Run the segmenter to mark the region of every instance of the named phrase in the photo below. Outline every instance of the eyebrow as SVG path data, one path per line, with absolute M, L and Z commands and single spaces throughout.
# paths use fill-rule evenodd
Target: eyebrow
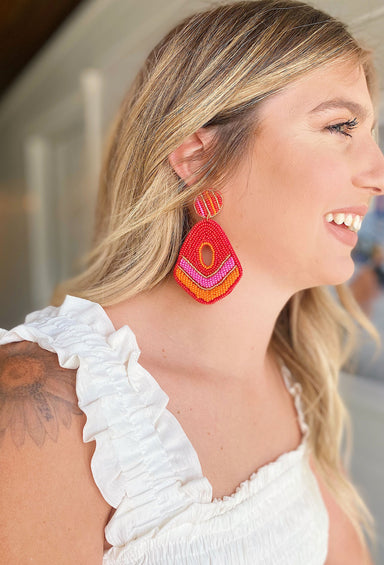
M 335 109 L 342 108 L 350 110 L 360 121 L 365 121 L 371 113 L 367 109 L 358 103 L 351 100 L 340 98 L 335 98 L 323 102 L 310 111 L 310 114 L 319 113 L 331 109 Z M 374 129 L 377 125 L 377 121 L 376 118 L 371 129 Z

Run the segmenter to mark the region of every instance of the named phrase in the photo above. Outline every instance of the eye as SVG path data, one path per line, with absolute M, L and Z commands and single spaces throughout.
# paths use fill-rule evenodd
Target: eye
M 327 126 L 326 129 L 330 131 L 332 133 L 337 132 L 335 133 L 340 133 L 346 136 L 351 137 L 353 136 L 346 132 L 349 131 L 353 129 L 358 125 L 358 121 L 357 118 L 353 118 L 355 119 L 351 120 L 337 124 L 331 125 L 332 126 Z

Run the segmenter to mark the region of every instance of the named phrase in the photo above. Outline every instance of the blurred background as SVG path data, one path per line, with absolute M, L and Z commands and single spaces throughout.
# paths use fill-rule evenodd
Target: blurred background
M 208 7 L 211 2 L 194 0 L 38 0 L 5 0 L 0 6 L 0 327 L 10 328 L 23 321 L 27 313 L 46 306 L 56 283 L 78 272 L 80 256 L 89 248 L 98 178 L 104 136 L 120 101 L 136 72 L 151 48 L 180 18 L 198 9 Z M 352 369 L 341 374 L 341 391 L 353 418 L 354 447 L 350 473 L 377 520 L 379 536 L 379 551 L 375 564 L 384 565 L 384 423 L 384 351 L 375 356 L 375 345 L 361 329 L 361 340 Z M 356 298 L 384 338 L 384 196 L 375 199 L 359 233 L 359 242 L 353 253 L 356 267 L 349 282 Z M 382 90 L 379 118 L 379 140 L 384 142 L 384 8 L 382 0 L 317 0 L 310 3 L 344 20 L 355 34 L 375 49 Z

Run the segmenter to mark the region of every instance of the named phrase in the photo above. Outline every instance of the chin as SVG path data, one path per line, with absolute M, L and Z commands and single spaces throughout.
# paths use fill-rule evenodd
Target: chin
M 325 285 L 330 285 L 334 286 L 345 283 L 351 278 L 354 273 L 355 269 L 355 265 L 351 257 L 349 257 L 348 260 L 344 260 L 338 263 L 337 266 L 327 272 L 325 278 L 327 282 L 322 283 Z

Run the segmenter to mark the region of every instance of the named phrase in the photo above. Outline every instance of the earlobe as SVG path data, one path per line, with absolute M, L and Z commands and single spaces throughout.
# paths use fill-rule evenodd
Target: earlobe
M 175 172 L 187 185 L 191 185 L 198 180 L 197 170 L 204 164 L 204 158 L 205 150 L 209 142 L 212 138 L 212 133 L 202 128 L 185 139 L 181 145 L 169 155 L 168 159 L 170 164 Z

